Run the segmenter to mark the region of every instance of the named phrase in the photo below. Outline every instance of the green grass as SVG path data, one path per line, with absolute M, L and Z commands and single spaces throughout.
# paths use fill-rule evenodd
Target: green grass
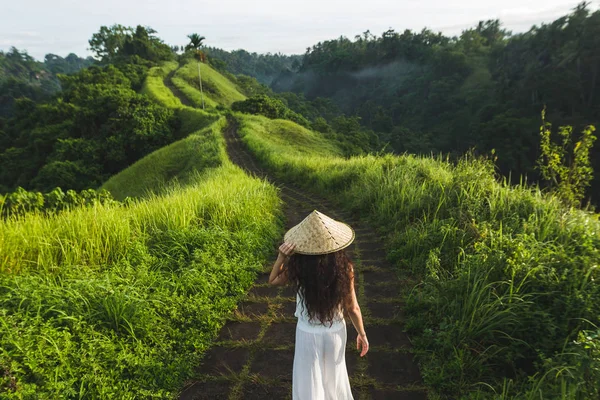
M 600 325 L 600 289 L 597 284 L 600 274 L 597 267 L 600 261 L 600 226 L 595 215 L 575 209 L 565 209 L 557 199 L 525 185 L 511 186 L 496 181 L 493 165 L 487 161 L 467 158 L 456 164 L 441 158 L 406 156 L 366 156 L 344 159 L 299 128 L 290 129 L 266 118 L 237 115 L 243 140 L 267 168 L 276 175 L 328 196 L 341 206 L 367 217 L 381 229 L 390 258 L 400 275 L 412 274 L 420 282 L 407 299 L 408 328 L 413 337 L 425 380 L 434 398 L 455 398 L 469 394 L 478 398 L 496 398 L 496 393 L 527 398 L 533 393 L 540 398 L 551 398 L 565 389 L 564 399 L 593 397 L 600 383 L 600 356 L 584 349 L 598 339 L 571 344 L 579 331 Z
M 181 140 L 146 157 L 104 184 L 117 198 L 134 197 L 125 205 L 96 205 L 64 212 L 50 217 L 35 213 L 0 221 L 0 394 L 2 398 L 171 398 L 191 374 L 227 315 L 248 288 L 282 230 L 280 204 L 275 187 L 246 175 L 227 160 L 221 134 L 225 121 L 217 112 L 206 112 L 183 106 L 164 84 L 164 78 L 178 66 L 173 62 L 152 69 L 141 92 L 177 112 Z M 419 283 L 406 298 L 407 323 L 431 398 L 512 399 L 570 399 L 597 398 L 600 385 L 600 334 L 592 332 L 600 323 L 600 272 L 600 225 L 595 214 L 563 207 L 559 201 L 535 188 L 498 183 L 490 162 L 467 157 L 456 164 L 440 157 L 378 156 L 342 157 L 343 152 L 323 136 L 287 121 L 235 114 L 243 141 L 273 174 L 328 197 L 338 205 L 365 217 L 380 228 L 390 259 L 400 276 L 413 276 Z M 231 82 L 203 63 L 202 70 L 209 109 L 245 99 Z M 200 102 L 195 61 L 178 70 L 172 82 L 198 107 Z
M 154 67 L 155 74 L 151 71 L 144 84 L 144 89 L 147 93 L 155 93 L 150 97 L 155 101 L 165 106 L 174 108 L 180 124 L 177 135 L 183 138 L 150 154 L 126 169 L 115 175 L 101 186 L 110 191 L 115 199 L 123 200 L 127 197 L 139 197 L 165 190 L 175 180 L 180 184 L 186 184 L 198 172 L 208 168 L 218 166 L 226 157 L 223 144 L 221 131 L 226 123 L 226 119 L 218 114 L 207 112 L 184 106 L 180 102 L 164 84 L 162 77 L 177 68 L 177 64 L 173 62 L 167 62 L 161 67 Z
M 152 153 L 108 180 L 101 188 L 109 190 L 115 199 L 122 200 L 128 197 L 138 197 L 145 196 L 151 193 L 159 193 L 167 188 L 176 179 L 179 184 L 186 184 L 196 178 L 197 172 L 220 165 L 223 158 L 222 148 L 219 144 L 222 138 L 221 132 L 226 124 L 226 119 L 222 116 L 218 121 L 207 127 L 194 133 L 183 139 Z
M 169 73 L 177 69 L 178 65 L 177 62 L 172 61 L 170 62 L 164 62 L 162 66 L 154 67 L 150 69 L 140 92 L 155 101 L 162 104 L 167 107 L 172 108 L 180 108 L 184 106 L 179 99 L 165 86 L 163 81 Z
M 104 186 L 118 198 L 134 198 L 125 204 L 94 205 L 47 216 L 37 213 L 0 220 L 0 398 L 12 399 L 66 398 L 103 399 L 173 398 L 186 380 L 192 377 L 198 364 L 228 315 L 252 283 L 281 232 L 281 207 L 276 188 L 266 182 L 248 176 L 226 159 L 222 133 L 226 120 L 218 115 L 180 106 L 166 95 L 162 78 L 173 65 L 166 65 L 161 73 L 148 77 L 144 90 L 157 101 L 177 109 L 180 122 L 179 132 L 183 139 L 151 154 L 109 180 Z
M 172 187 L 166 193 L 124 206 L 81 208 L 49 219 L 33 213 L 20 220 L 0 221 L 0 365 L 4 375 L 0 380 L 1 398 L 48 398 L 170 398 L 192 374 L 202 355 L 227 315 L 252 282 L 275 238 L 280 234 L 279 203 L 276 190 L 272 186 L 247 176 L 236 167 L 226 165 L 207 172 L 185 188 Z M 11 377 L 16 381 L 16 393 L 7 388 Z
M 280 153 L 285 156 L 292 155 L 295 157 L 302 156 L 314 157 L 325 156 L 342 156 L 342 151 L 320 133 L 309 130 L 291 121 L 282 119 L 272 120 L 262 116 L 256 116 L 239 113 L 235 113 L 236 117 L 241 120 L 245 131 L 252 131 L 253 134 L 246 139 L 253 141 L 253 150 L 261 149 L 267 152 L 261 157 L 268 157 L 270 153 Z
M 217 107 L 218 105 L 229 106 L 236 101 L 246 100 L 246 98 L 232 82 L 206 64 L 202 63 L 201 68 L 202 80 L 205 106 L 211 108 Z M 194 61 L 187 64 L 178 70 L 172 80 L 173 84 L 197 107 L 201 107 L 201 97 L 198 80 L 198 70 L 197 63 Z

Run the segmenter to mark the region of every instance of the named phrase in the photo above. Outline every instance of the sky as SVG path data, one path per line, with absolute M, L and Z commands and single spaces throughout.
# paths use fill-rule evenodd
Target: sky
M 475 26 L 479 20 L 500 19 L 506 28 L 514 33 L 525 32 L 535 24 L 548 23 L 566 14 L 578 4 L 579 0 L 390 0 L 209 0 L 105 0 L 94 2 L 82 0 L 0 0 L 0 50 L 7 50 L 12 46 L 25 50 L 38 60 L 43 60 L 45 54 L 53 53 L 63 57 L 72 52 L 80 56 L 92 55 L 87 48 L 89 39 L 102 25 L 149 26 L 158 31 L 157 35 L 170 45 L 187 45 L 187 33 L 197 33 L 206 37 L 205 44 L 229 50 L 242 48 L 252 52 L 267 53 L 301 54 L 309 47 L 320 41 L 336 38 L 342 35 L 351 38 L 367 30 L 378 35 L 390 28 L 401 32 L 406 29 L 419 30 L 425 27 L 449 36 L 458 35 L 465 29 Z M 592 0 L 591 10 L 599 9 L 600 0 Z

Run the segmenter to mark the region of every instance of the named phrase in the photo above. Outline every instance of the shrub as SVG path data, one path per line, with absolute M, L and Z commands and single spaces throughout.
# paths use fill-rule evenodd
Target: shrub
M 83 190 L 78 193 L 73 190 L 69 190 L 65 193 L 60 187 L 58 187 L 49 192 L 44 193 L 27 191 L 20 186 L 16 191 L 0 196 L 0 215 L 5 218 L 12 216 L 23 216 L 28 213 L 40 212 L 47 215 L 74 208 L 74 207 L 89 206 L 100 204 L 106 205 L 118 203 L 107 190 L 101 190 L 87 189 Z
M 310 124 L 307 119 L 287 108 L 283 102 L 277 99 L 272 98 L 263 94 L 261 95 L 254 96 L 243 101 L 234 102 L 231 107 L 233 111 L 237 111 L 257 115 L 262 115 L 272 119 L 287 119 L 304 126 L 309 126 Z

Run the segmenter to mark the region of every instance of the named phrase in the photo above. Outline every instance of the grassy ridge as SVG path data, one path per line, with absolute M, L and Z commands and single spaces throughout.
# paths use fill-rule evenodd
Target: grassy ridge
M 205 107 L 216 108 L 218 105 L 229 106 L 236 101 L 246 100 L 246 98 L 232 82 L 213 69 L 209 65 L 202 63 L 201 70 Z M 185 65 L 177 71 L 172 80 L 173 84 L 197 107 L 201 107 L 202 103 L 198 80 L 198 64 L 194 61 Z
M 158 103 L 170 108 L 180 108 L 184 106 L 179 99 L 166 87 L 164 85 L 163 81 L 169 73 L 177 69 L 178 63 L 174 61 L 169 62 L 165 62 L 159 67 L 154 67 L 150 69 L 142 87 L 140 92 Z
M 317 157 L 322 156 L 342 156 L 342 151 L 336 145 L 324 138 L 322 134 L 307 129 L 291 121 L 280 119 L 272 120 L 262 116 L 258 116 L 236 113 L 237 118 L 242 120 L 242 130 L 247 131 L 252 130 L 252 135 L 247 136 L 246 140 L 253 142 L 252 150 L 261 151 L 261 158 L 269 157 L 275 154 L 290 155 L 290 151 L 294 153 L 294 157 L 299 156 Z
M 408 297 L 409 328 L 415 338 L 425 380 L 440 396 L 450 398 L 471 393 L 480 398 L 533 398 L 550 398 L 564 390 L 565 398 L 594 398 L 600 384 L 600 349 L 591 333 L 577 336 L 577 332 L 600 324 L 600 289 L 596 283 L 600 277 L 597 267 L 600 260 L 600 225 L 594 216 L 578 210 L 565 210 L 556 199 L 524 186 L 511 187 L 496 182 L 493 165 L 485 160 L 464 160 L 456 165 L 445 160 L 410 156 L 368 156 L 343 159 L 311 139 L 298 146 L 297 129 L 288 135 L 280 131 L 281 125 L 267 118 L 238 115 L 243 140 L 265 165 L 275 173 L 313 190 L 327 194 L 342 205 L 370 218 L 386 235 L 389 254 L 401 275 L 409 271 L 422 281 Z M 537 373 L 531 381 L 526 377 Z
M 220 142 L 222 137 L 221 131 L 226 126 L 226 119 L 222 116 L 218 121 L 201 130 L 194 133 L 184 139 L 162 148 L 139 161 L 130 167 L 109 179 L 101 188 L 109 190 L 115 199 L 122 200 L 128 197 L 139 197 L 164 190 L 175 178 L 182 185 L 195 178 L 195 172 L 220 165 L 223 158 Z
M 48 216 L 30 212 L 23 217 L 0 220 L 0 397 L 10 399 L 69 398 L 105 399 L 171 398 L 193 371 L 228 314 L 251 284 L 281 231 L 280 201 L 276 189 L 265 182 L 249 177 L 227 160 L 221 132 L 226 121 L 222 118 L 170 102 L 158 73 L 146 80 L 145 89 L 156 100 L 178 109 L 182 136 L 191 135 L 148 156 L 111 179 L 105 186 L 120 198 L 137 197 L 126 204 L 95 205 Z

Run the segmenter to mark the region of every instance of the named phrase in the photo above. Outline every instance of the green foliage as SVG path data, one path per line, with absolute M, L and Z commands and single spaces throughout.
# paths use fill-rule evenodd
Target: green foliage
M 117 24 L 110 27 L 102 26 L 98 32 L 93 34 L 89 42 L 90 48 L 101 62 L 106 63 L 116 63 L 125 62 L 132 57 L 138 57 L 156 63 L 173 59 L 174 55 L 170 47 L 162 42 L 158 37 L 153 35 L 157 32 L 149 27 L 145 27 L 138 25 L 135 29 Z
M 361 127 L 360 118 L 356 116 L 350 117 L 344 116 L 330 99 L 318 98 L 312 101 L 306 100 L 303 95 L 298 95 L 291 92 L 285 92 L 276 94 L 253 85 L 249 90 L 264 93 L 241 103 L 232 105 L 232 109 L 258 115 L 265 115 L 271 118 L 285 118 L 322 133 L 330 140 L 336 143 L 346 156 L 363 154 L 380 150 L 381 144 L 378 136 L 374 131 Z M 239 86 L 240 78 L 244 78 L 239 76 L 237 80 Z
M 96 204 L 101 204 L 106 205 L 116 203 L 111 194 L 106 190 L 100 190 L 86 189 L 78 193 L 72 190 L 68 190 L 65 194 L 59 186 L 51 191 L 46 193 L 36 192 L 29 192 L 22 188 L 18 188 L 15 192 L 0 195 L 0 215 L 5 218 L 12 216 L 22 216 L 31 212 L 42 212 L 45 214 L 54 214 L 58 212 L 84 206 L 92 206 Z
M 54 74 L 65 74 L 67 75 L 76 73 L 82 69 L 92 66 L 95 62 L 90 56 L 85 59 L 79 57 L 73 53 L 68 54 L 65 58 L 55 54 L 50 53 L 45 55 L 44 62 L 45 67 Z
M 273 96 L 273 92 L 268 86 L 261 84 L 258 80 L 253 77 L 245 75 L 229 76 L 226 75 L 229 79 L 236 83 L 242 93 L 247 96 L 250 97 L 258 95 L 266 95 Z
M 247 175 L 226 161 L 222 139 L 215 134 L 225 125 L 222 121 L 180 143 L 186 148 L 179 152 L 177 143 L 149 156 L 131 169 L 134 174 L 154 162 L 155 172 L 164 171 L 174 179 L 185 178 L 187 186 L 173 185 L 143 199 L 131 200 L 126 208 L 114 203 L 97 202 L 87 207 L 76 207 L 53 216 L 32 213 L 0 221 L 0 383 L 0 395 L 6 399 L 19 398 L 172 398 L 185 382 L 193 376 L 203 354 L 219 331 L 225 319 L 254 280 L 281 231 L 280 201 L 274 187 Z M 125 173 L 111 181 L 121 196 L 127 184 L 134 184 Z M 172 169 L 173 158 L 183 154 L 195 165 Z M 189 115 L 183 125 L 190 129 L 204 122 L 204 113 L 194 118 Z
M 507 399 L 531 393 L 540 398 L 554 398 L 558 380 L 537 378 L 555 374 L 558 369 L 567 371 L 571 399 L 593 398 L 599 386 L 597 367 L 600 360 L 594 350 L 570 359 L 565 353 L 596 348 L 598 339 L 593 337 L 577 350 L 570 348 L 565 352 L 565 344 L 589 335 L 586 331 L 599 324 L 600 295 L 598 263 L 600 259 L 600 225 L 594 216 L 577 209 L 565 209 L 558 198 L 524 185 L 514 186 L 496 181 L 493 164 L 486 159 L 466 158 L 455 164 L 440 158 L 409 156 L 364 156 L 345 159 L 318 144 L 306 131 L 276 125 L 266 118 L 240 116 L 240 131 L 244 141 L 262 162 L 277 175 L 324 194 L 352 212 L 367 217 L 380 228 L 392 261 L 403 278 L 410 271 L 419 283 L 407 297 L 407 328 L 413 337 L 425 382 L 436 397 L 451 398 L 492 398 L 505 389 Z
M 353 117 L 338 116 L 333 119 L 331 125 L 333 131 L 330 137 L 337 142 L 347 156 L 365 154 L 379 149 L 380 145 L 378 136 L 372 131 L 362 128 L 360 124 L 360 118 L 355 116 Z
M 41 188 L 56 180 L 89 187 L 133 163 L 104 186 L 121 199 L 129 198 L 126 207 L 111 199 L 105 191 L 32 193 L 21 190 L 0 198 L 0 209 L 6 215 L 0 224 L 0 397 L 9 399 L 66 398 L 171 398 L 195 372 L 195 368 L 229 314 L 254 280 L 281 231 L 280 201 L 275 187 L 242 172 L 227 161 L 221 131 L 225 125 L 224 117 L 210 127 L 206 126 L 220 117 L 184 106 L 168 95 L 163 81 L 174 66 L 167 63 L 152 70 L 142 89 L 149 96 L 136 94 L 131 88 L 141 83 L 150 65 L 139 54 L 144 47 L 126 40 L 113 49 L 117 58 L 128 52 L 128 61 L 62 77 L 64 91 L 57 100 L 44 105 L 20 99 L 15 117 L 6 125 L 0 119 L 0 183 L 28 182 Z M 233 84 L 208 68 L 208 81 L 219 89 L 212 94 L 215 104 L 244 98 Z M 186 137 L 153 153 L 133 164 L 142 155 L 182 137 Z
M 110 65 L 104 68 L 94 67 L 85 69 L 74 75 L 60 76 L 63 92 L 56 100 L 46 104 L 36 104 L 24 100 L 17 102 L 16 114 L 7 124 L 7 139 L 0 150 L 0 181 L 11 190 L 19 186 L 40 191 L 48 191 L 58 186 L 66 189 L 81 190 L 91 187 L 97 187 L 110 176 L 120 171 L 150 152 L 174 141 L 177 127 L 173 111 L 153 102 L 147 97 L 136 93 L 131 87 L 131 80 L 117 67 Z M 135 66 L 130 72 L 135 76 Z
M 288 119 L 306 127 L 310 124 L 305 118 L 286 107 L 281 101 L 266 95 L 258 95 L 245 100 L 236 102 L 232 104 L 232 110 L 256 115 L 263 115 L 272 119 Z
M 313 100 L 307 100 L 304 95 L 291 92 L 274 93 L 272 96 L 282 101 L 291 109 L 312 121 L 320 117 L 330 121 L 336 117 L 343 115 L 338 106 L 330 99 L 324 98 L 317 98 Z
M 579 206 L 585 195 L 585 191 L 592 181 L 593 175 L 589 154 L 596 137 L 593 133 L 595 129 L 592 125 L 584 129 L 580 140 L 573 144 L 572 132 L 573 128 L 569 126 L 561 126 L 557 132 L 562 142 L 558 143 L 552 142 L 552 125 L 545 120 L 546 109 L 542 113 L 542 126 L 540 130 L 540 142 L 541 154 L 538 162 L 538 166 L 544 179 L 550 182 L 551 187 L 568 206 Z M 567 153 L 572 151 L 572 155 Z
M 92 58 L 82 59 L 71 53 L 65 58 L 52 54 L 47 54 L 43 63 L 36 61 L 25 52 L 12 47 L 7 53 L 0 51 L 0 117 L 9 117 L 13 115 L 16 100 L 20 98 L 25 97 L 37 102 L 46 101 L 61 89 L 56 74 L 70 74 L 78 71 L 93 64 Z
M 196 131 L 185 138 L 162 148 L 148 155 L 131 166 L 110 178 L 102 187 L 112 193 L 114 197 L 121 200 L 130 197 L 136 197 L 147 196 L 154 193 L 160 193 L 169 189 L 175 178 L 179 186 L 195 181 L 197 172 L 220 165 L 222 157 L 222 149 L 219 144 L 222 139 L 221 132 L 227 122 L 223 116 L 219 121 L 201 130 Z M 205 123 L 202 113 L 195 118 L 200 120 L 201 124 Z
M 559 126 L 568 125 L 579 132 L 589 125 L 598 126 L 600 99 L 600 63 L 597 50 L 600 46 L 600 10 L 592 9 L 589 2 L 580 4 L 572 12 L 549 23 L 535 26 L 525 33 L 514 35 L 506 31 L 499 20 L 480 21 L 477 26 L 466 30 L 458 37 L 447 37 L 429 30 L 397 32 L 391 29 L 376 37 L 368 31 L 353 38 L 342 37 L 318 43 L 307 50 L 297 72 L 283 71 L 270 85 L 275 92 L 294 91 L 312 101 L 320 97 L 331 99 L 348 117 L 359 116 L 362 125 L 378 134 L 383 141 L 389 143 L 388 149 L 399 153 L 408 152 L 420 154 L 442 153 L 451 155 L 456 159 L 474 147 L 483 155 L 496 150 L 500 173 L 513 176 L 515 184 L 523 174 L 536 181 L 540 179 L 536 164 L 539 154 L 539 138 L 537 134 L 539 110 L 546 104 L 553 113 L 547 117 Z M 593 147 L 590 151 L 591 167 L 600 169 L 599 149 Z M 589 194 L 595 199 L 600 192 L 600 177 L 595 177 Z M 314 117 L 295 108 L 289 103 L 290 108 L 314 121 Z M 333 119 L 322 115 L 329 122 Z

